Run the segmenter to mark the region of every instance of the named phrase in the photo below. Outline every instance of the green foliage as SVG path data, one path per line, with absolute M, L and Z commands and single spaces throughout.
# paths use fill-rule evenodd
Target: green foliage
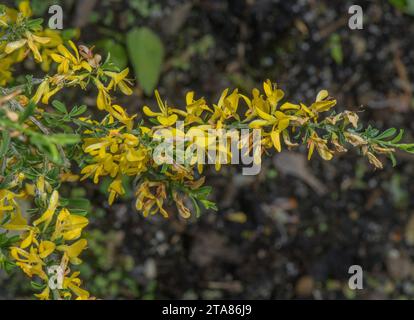
M 8 253 L 10 247 L 20 240 L 19 236 L 10 236 L 6 233 L 1 233 L 0 236 L 0 269 L 2 269 L 8 272 L 12 271 L 15 265 L 9 258 Z
M 414 15 L 414 1 L 412 0 L 389 0 L 389 3 L 395 7 L 399 10 L 405 13 L 410 15 Z
M 164 47 L 162 41 L 154 32 L 144 26 L 143 28 L 135 28 L 128 32 L 126 41 L 127 45 L 128 53 L 134 69 L 136 77 L 146 94 L 149 95 L 153 92 L 159 80 L 160 75 L 164 58 Z
M 128 58 L 127 53 L 123 45 L 119 44 L 119 43 L 112 39 L 107 38 L 99 41 L 98 40 L 97 47 L 103 51 L 107 52 L 110 54 L 112 61 L 115 65 L 121 69 L 124 69 L 128 64 Z
M 330 48 L 331 56 L 335 62 L 339 65 L 341 65 L 343 62 L 343 52 L 342 47 L 341 40 L 340 36 L 336 33 L 335 33 L 333 34 L 332 34 L 329 40 L 329 44 Z

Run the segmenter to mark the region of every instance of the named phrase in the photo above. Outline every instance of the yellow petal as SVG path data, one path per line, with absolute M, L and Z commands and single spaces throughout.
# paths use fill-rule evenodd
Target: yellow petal
M 81 64 L 82 67 L 86 70 L 90 72 L 92 71 L 92 68 L 90 64 L 85 61 L 82 61 Z
M 272 131 L 270 135 L 271 137 L 271 139 L 276 150 L 279 152 L 281 151 L 280 133 L 279 131 L 278 131 Z
M 333 158 L 333 154 L 328 148 L 326 145 L 327 144 L 320 144 L 318 143 L 316 147 L 319 154 L 324 160 L 328 160 L 328 161 L 332 159 Z
M 286 102 L 281 105 L 280 110 L 296 110 L 300 109 L 300 106 L 299 105 L 288 102 Z
M 228 88 L 223 91 L 217 104 L 218 107 L 222 107 L 222 106 L 224 102 L 224 100 L 228 93 L 229 89 Z
M 27 40 L 25 39 L 21 39 L 16 41 L 10 42 L 6 45 L 5 50 L 4 50 L 6 54 L 9 54 L 18 49 L 24 46 L 27 42 Z
M 79 53 L 77 48 L 75 44 L 74 45 L 73 41 L 69 40 L 68 42 L 73 51 L 75 52 L 77 61 L 81 60 L 80 59 Z
M 272 84 L 270 80 L 268 78 L 263 84 L 263 88 L 265 93 L 267 97 L 270 97 L 271 96 L 273 91 L 272 88 Z
M 33 39 L 35 41 L 42 44 L 46 44 L 50 42 L 50 38 L 46 37 L 41 37 L 34 34 L 31 35 L 31 36 Z
M 49 92 L 49 81 L 45 80 L 39 86 L 35 94 L 32 99 L 33 102 L 37 104 L 43 96 L 45 94 L 48 92 Z
M 148 106 L 144 106 L 143 108 L 143 112 L 146 116 L 153 117 L 158 116 L 161 114 L 159 113 L 153 112 Z
M 316 101 L 318 102 L 323 100 L 329 96 L 329 94 L 327 90 L 322 90 L 317 94 Z
M 73 62 L 75 63 L 77 62 L 76 59 L 64 45 L 60 44 L 57 49 L 58 49 L 58 52 L 62 54 L 65 57 L 69 59 Z
M 316 102 L 312 104 L 312 109 L 318 112 L 322 112 L 327 111 L 336 105 L 336 100 L 326 100 L 322 101 Z
M 253 129 L 257 129 L 270 124 L 269 123 L 267 120 L 258 119 L 253 121 L 249 124 L 249 127 Z
M 312 117 L 313 116 L 314 116 L 313 112 L 305 105 L 303 103 L 299 104 L 301 105 L 302 110 L 306 111 L 304 112 L 306 113 Z
M 82 289 L 78 286 L 71 284 L 67 286 L 69 287 L 69 289 L 73 291 L 78 297 L 78 298 L 87 299 L 88 299 L 90 295 L 89 292 L 83 289 Z
M 43 300 L 49 300 L 50 293 L 50 289 L 49 286 L 45 286 L 47 287 L 39 294 L 35 294 L 34 297 L 35 295 L 38 299 Z
M 32 11 L 30 5 L 30 1 L 26 0 L 20 2 L 18 7 L 20 12 L 24 15 L 23 16 L 27 18 L 31 16 L 32 15 Z
M 49 99 L 63 88 L 59 87 L 56 87 L 56 88 L 48 92 L 43 95 L 42 102 L 43 104 L 47 104 L 49 103 Z
M 54 243 L 50 241 L 42 241 L 39 246 L 39 254 L 40 258 L 44 259 L 54 252 L 54 251 L 56 247 L 55 243 Z
M 315 145 L 312 141 L 309 146 L 308 156 L 308 160 L 310 160 L 312 156 L 314 151 Z
M 81 261 L 78 258 L 78 257 L 82 251 L 86 248 L 87 244 L 87 240 L 83 239 L 81 239 L 69 246 L 67 245 L 61 245 L 56 248 L 60 251 L 61 251 L 65 252 L 71 261 L 72 263 L 77 264 Z
M 193 103 L 194 97 L 194 92 L 192 91 L 188 92 L 187 91 L 186 98 L 186 104 L 189 105 Z
M 281 132 L 286 129 L 289 125 L 289 120 L 290 119 L 287 118 L 279 120 L 278 125 L 278 131 Z
M 58 63 L 61 63 L 64 59 L 64 57 L 60 55 L 53 53 L 49 56 L 53 59 L 52 60 Z
M 41 62 L 43 61 L 38 48 L 36 44 L 30 39 L 28 39 L 28 45 L 32 52 L 36 61 Z
M 259 108 L 254 109 L 261 118 L 270 122 L 273 122 L 277 119 L 276 118 L 269 114 L 263 111 Z
M 168 117 L 162 116 L 158 116 L 157 119 L 160 123 L 161 125 L 166 126 L 172 126 L 177 121 L 178 117 L 177 115 L 173 114 Z
M 21 242 L 20 246 L 23 250 L 24 249 L 30 246 L 32 243 L 34 239 L 35 234 L 33 230 L 30 230 L 28 236 Z
M 127 85 L 125 81 L 120 81 L 118 85 L 122 93 L 124 93 L 126 95 L 131 95 L 133 92 L 133 90 Z
M 4 229 L 11 230 L 23 230 L 27 228 L 27 221 L 22 215 L 20 210 L 17 210 L 17 211 L 13 217 L 10 222 L 2 226 Z

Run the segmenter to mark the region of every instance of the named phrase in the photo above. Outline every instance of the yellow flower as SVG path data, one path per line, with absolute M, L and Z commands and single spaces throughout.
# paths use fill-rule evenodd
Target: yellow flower
M 221 123 L 225 120 L 231 118 L 235 118 L 233 119 L 239 120 L 239 116 L 237 112 L 239 104 L 240 95 L 236 88 L 231 94 L 227 96 L 229 89 L 225 89 L 222 94 L 217 104 L 213 104 L 214 112 L 209 120 L 209 124 L 217 124 L 216 128 L 221 128 Z
M 190 124 L 194 122 L 201 123 L 199 124 L 203 123 L 203 121 L 200 117 L 203 112 L 205 111 L 209 112 L 213 112 L 207 105 L 205 99 L 201 98 L 197 100 L 194 99 L 194 93 L 193 91 L 186 93 L 186 107 L 185 107 L 187 112 L 185 112 L 181 110 L 174 109 L 174 113 L 180 114 L 185 117 L 185 124 Z
M 308 140 L 308 149 L 309 147 L 308 156 L 308 160 L 310 160 L 312 156 L 315 146 L 320 156 L 325 160 L 331 160 L 333 157 L 333 152 L 328 148 L 327 144 L 327 140 L 318 137 L 316 133 L 314 132 L 310 138 Z
M 70 289 L 76 296 L 81 298 L 82 299 L 88 299 L 90 296 L 89 292 L 85 290 L 80 288 L 80 286 L 82 283 L 80 279 L 78 277 L 80 273 L 79 272 L 75 272 L 69 277 L 65 277 L 63 281 L 63 288 L 66 289 Z
M 132 86 L 132 82 L 126 78 L 129 72 L 129 68 L 127 68 L 122 71 L 118 73 L 109 71 L 106 71 L 103 73 L 111 78 L 111 80 L 108 86 L 108 90 L 111 90 L 112 88 L 116 89 L 117 85 L 119 87 L 122 92 L 126 95 L 131 95 L 133 92 L 131 88 L 128 86 Z
M 121 178 L 117 178 L 111 183 L 108 189 L 109 193 L 109 201 L 108 199 L 109 205 L 112 205 L 117 196 L 125 194 L 125 190 L 122 185 L 122 181 Z
M 39 252 L 39 257 L 42 259 L 44 259 L 54 252 L 54 251 L 56 247 L 55 243 L 54 243 L 50 241 L 41 241 L 38 248 Z
M 98 184 L 100 176 L 108 176 L 115 178 L 118 174 L 129 175 L 138 175 L 147 170 L 147 164 L 149 160 L 149 153 L 145 146 L 142 145 L 137 137 L 128 133 L 120 133 L 120 130 L 112 130 L 107 136 L 96 138 L 86 138 L 82 147 L 85 152 L 93 156 L 93 163 L 84 167 L 81 172 L 83 175 L 81 181 L 93 175 L 93 182 Z M 121 182 L 116 179 L 111 185 L 109 189 L 109 202 L 112 203 L 118 194 L 124 194 Z
M 109 110 L 111 106 L 111 97 L 108 92 L 108 90 L 96 77 L 94 80 L 96 86 L 98 90 L 97 102 L 97 106 L 99 110 Z
M 40 300 L 49 300 L 50 298 L 50 289 L 48 285 L 46 285 L 46 287 L 40 294 L 36 294 L 33 296 L 35 296 Z
M 120 106 L 118 105 L 113 105 L 109 107 L 108 111 L 110 114 L 112 116 L 122 123 L 126 125 L 126 126 L 129 131 L 132 130 L 133 124 L 135 123 L 133 122 L 134 118 L 138 115 L 134 115 L 131 117 L 129 117 L 125 110 Z
M 46 280 L 47 276 L 43 269 L 44 263 L 38 254 L 37 249 L 31 247 L 29 252 L 17 247 L 13 247 L 9 250 L 12 257 L 16 262 L 16 265 L 20 267 L 24 273 L 26 273 L 29 277 L 33 277 L 35 275 L 39 276 L 41 279 Z
M 158 91 L 156 89 L 155 91 L 155 95 L 159 108 L 161 112 L 153 112 L 148 106 L 144 106 L 143 110 L 144 114 L 150 117 L 156 117 L 159 123 L 164 126 L 168 127 L 169 126 L 173 126 L 176 122 L 178 118 L 179 117 L 175 114 L 171 114 L 171 112 L 168 108 L 167 104 L 162 102 L 161 98 Z
M 269 102 L 271 108 L 269 113 L 273 113 L 276 109 L 277 103 L 284 97 L 284 93 L 282 90 L 278 89 L 276 84 L 274 84 L 268 79 L 263 84 L 263 88 L 267 98 L 268 103 Z
M 44 212 L 42 216 L 33 222 L 33 225 L 36 226 L 42 223 L 44 223 L 44 230 L 46 229 L 52 220 L 55 212 L 58 205 L 59 198 L 59 194 L 57 190 L 54 190 L 50 198 L 48 207 L 46 211 Z
M 39 86 L 31 100 L 35 103 L 39 103 L 40 99 L 43 104 L 48 104 L 50 98 L 58 92 L 63 88 L 61 84 L 52 89 L 50 88 L 51 80 L 50 78 L 46 78 Z
M 75 54 L 74 56 L 63 44 L 58 45 L 57 50 L 59 54 L 54 53 L 50 55 L 52 59 L 59 64 L 58 69 L 58 73 L 63 74 L 67 74 L 70 70 L 77 71 L 83 68 L 84 69 L 90 72 L 92 71 L 92 67 L 84 60 L 80 58 L 79 52 L 77 48 L 73 42 L 69 40 L 68 42 L 70 47 L 71 47 Z
M 33 227 L 28 227 L 29 231 L 27 235 L 21 243 L 20 246 L 23 250 L 24 249 L 28 247 L 33 243 L 34 243 L 37 245 L 38 245 L 38 241 L 37 241 L 36 237 L 40 232 L 41 231 L 37 228 Z
M 0 86 L 4 86 L 9 82 L 11 81 L 13 77 L 12 74 L 11 70 L 13 63 L 13 59 L 9 58 L 11 57 L 6 57 L 1 59 L 0 60 Z
M 293 118 L 280 111 L 276 111 L 272 114 L 267 113 L 258 108 L 255 111 L 261 119 L 254 120 L 248 125 L 252 128 L 261 128 L 265 126 L 272 126 L 270 133 L 270 137 L 272 142 L 275 149 L 279 152 L 281 151 L 281 144 L 280 139 L 281 133 L 289 126 L 290 120 Z
M 159 212 L 166 218 L 168 218 L 168 213 L 163 207 L 163 203 L 166 198 L 165 185 L 162 183 L 156 182 L 152 182 L 144 181 L 139 187 L 136 192 L 136 209 L 142 212 L 145 218 L 149 215 L 153 215 Z M 151 188 L 155 188 L 155 194 L 151 193 Z
M 78 258 L 78 257 L 81 253 L 87 246 L 87 240 L 83 239 L 81 239 L 70 245 L 61 245 L 57 247 L 57 250 L 64 252 L 67 256 L 72 264 L 77 265 L 81 263 L 83 261 Z
M 63 237 L 64 240 L 75 240 L 79 238 L 83 229 L 88 225 L 89 221 L 86 217 L 71 214 L 66 208 L 63 208 L 58 215 L 56 222 L 55 228 L 54 232 L 52 236 L 52 240 L 59 239 L 57 238 Z
M 60 181 L 65 182 L 75 182 L 79 180 L 79 175 L 71 173 L 72 172 L 64 172 L 59 175 Z
M 317 113 L 324 112 L 329 110 L 336 105 L 337 101 L 334 99 L 329 99 L 329 94 L 327 90 L 321 90 L 317 95 L 315 102 L 310 107 L 313 112 Z
M 18 6 L 19 12 L 21 12 L 25 18 L 32 16 L 32 11 L 30 5 L 30 1 L 26 0 L 22 1 L 21 1 Z
M 27 220 L 23 217 L 22 212 L 19 205 L 16 200 L 16 198 L 23 197 L 23 194 L 17 194 L 8 190 L 4 189 L 0 189 L 0 223 L 6 213 L 10 214 L 10 217 L 7 223 L 0 226 L 7 230 L 19 230 L 19 231 L 27 229 Z
M 317 95 L 315 102 L 309 107 L 302 103 L 300 103 L 300 109 L 296 111 L 295 115 L 300 116 L 304 116 L 308 117 L 313 118 L 315 122 L 316 122 L 318 115 L 318 113 L 324 112 L 329 110 L 336 105 L 336 101 L 335 99 L 331 99 L 330 100 L 329 95 L 327 90 L 321 90 Z
M 10 54 L 16 50 L 22 47 L 27 44 L 27 39 L 22 39 L 14 41 L 7 43 L 7 44 L 4 50 L 4 51 L 6 54 Z
M 7 27 L 9 24 L 16 23 L 17 18 L 18 14 L 18 11 L 12 8 L 10 8 L 6 6 L 7 7 L 3 7 L 4 9 L 3 14 L 0 14 L 0 26 L 2 26 Z
M 6 54 L 10 54 L 16 50 L 21 48 L 27 44 L 30 49 L 32 52 L 36 61 L 41 62 L 42 62 L 42 58 L 40 53 L 39 50 L 40 45 L 42 45 L 47 44 L 50 40 L 49 38 L 43 37 L 38 36 L 26 30 L 25 34 L 25 38 L 11 42 L 10 42 L 6 45 L 5 52 Z

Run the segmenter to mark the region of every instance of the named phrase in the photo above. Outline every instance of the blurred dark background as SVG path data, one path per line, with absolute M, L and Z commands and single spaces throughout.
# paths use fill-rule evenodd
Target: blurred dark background
M 291 153 L 282 153 L 266 160 L 259 176 L 243 176 L 238 167 L 227 167 L 220 173 L 207 171 L 207 183 L 215 187 L 212 199 L 218 202 L 219 212 L 205 212 L 200 218 L 184 221 L 175 216 L 167 221 L 158 215 L 147 220 L 134 210 L 133 191 L 111 207 L 107 206 L 104 189 L 85 181 L 70 192 L 91 198 L 91 224 L 87 233 L 90 249 L 81 270 L 87 286 L 97 297 L 118 299 L 195 298 L 289 299 L 293 298 L 342 299 L 414 298 L 414 157 L 398 154 L 398 164 L 394 169 L 389 162 L 382 171 L 376 171 L 353 150 L 327 163 L 316 156 L 306 162 L 304 149 Z M 119 97 L 117 101 L 131 112 L 140 114 L 143 104 L 155 104 L 150 92 L 156 86 L 167 100 L 179 106 L 184 100 L 185 92 L 192 90 L 209 101 L 215 101 L 225 87 L 237 87 L 248 93 L 268 78 L 278 83 L 290 100 L 311 102 L 319 90 L 326 89 L 338 99 L 338 109 L 358 111 L 364 122 L 381 128 L 396 127 L 406 129 L 406 141 L 413 140 L 413 116 L 414 0 L 366 1 L 198 0 L 151 0 L 50 1 L 31 1 L 36 14 L 48 18 L 48 6 L 57 3 L 63 6 L 65 32 L 73 33 L 77 42 L 95 46 L 95 51 L 104 54 L 108 51 L 121 67 L 129 66 L 139 79 L 132 97 Z M 17 272 L 10 276 L 0 273 L 0 298 L 30 297 L 30 290 Z M 133 33 L 144 28 L 151 35 L 144 40 L 155 48 L 154 59 L 145 61 L 142 75 L 137 67 L 143 64 L 133 56 Z M 364 269 L 364 289 L 353 291 L 348 288 L 348 267 L 355 263 Z M 363 7 L 363 30 L 350 30 L 348 9 L 354 3 Z M 94 105 L 95 92 L 88 92 L 65 97 L 67 101 Z M 148 79 L 160 79 L 153 85 Z

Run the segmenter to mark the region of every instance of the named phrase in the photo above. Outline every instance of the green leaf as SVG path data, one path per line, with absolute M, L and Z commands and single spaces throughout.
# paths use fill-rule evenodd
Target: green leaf
M 400 10 L 404 10 L 406 6 L 406 0 L 389 0 L 389 3 L 396 7 L 396 8 Z
M 65 114 L 67 113 L 67 109 L 64 103 L 61 102 L 57 100 L 54 100 L 52 103 L 53 107 L 59 111 L 60 112 Z
M 390 5 L 391 4 L 399 10 L 405 13 L 410 15 L 414 15 L 414 0 L 389 0 Z
M 191 196 L 190 197 L 190 198 L 192 201 L 194 207 L 196 211 L 196 217 L 199 218 L 201 214 L 201 211 L 196 199 L 197 198 L 195 198 Z
M 84 209 L 75 209 L 71 208 L 70 210 L 71 214 L 78 215 L 78 216 L 82 216 L 86 217 L 88 215 L 88 211 Z
M 128 58 L 127 53 L 124 47 L 120 44 L 116 42 L 112 39 L 105 39 L 103 40 L 102 40 L 97 43 L 97 47 L 102 50 L 109 53 L 112 61 L 119 69 L 123 69 L 127 67 L 128 63 Z
M 89 210 L 91 206 L 90 202 L 88 199 L 82 198 L 72 198 L 68 200 L 68 207 L 74 209 L 78 209 Z
M 50 141 L 60 145 L 66 145 L 75 144 L 79 142 L 80 140 L 80 136 L 75 134 L 56 134 L 49 136 Z
M 341 40 L 339 34 L 335 33 L 333 34 L 332 34 L 329 40 L 330 49 L 331 53 L 331 56 L 335 62 L 339 65 L 341 65 L 343 61 L 343 54 Z
M 394 154 L 392 153 L 390 153 L 389 156 L 391 160 L 393 168 L 394 167 L 397 165 L 397 162 Z
M 0 159 L 2 159 L 6 154 L 8 150 L 10 142 L 10 137 L 9 132 L 5 130 L 5 131 L 2 132 L 2 139 L 0 149 Z
M 41 18 L 36 18 L 38 19 L 33 19 L 28 21 L 27 26 L 30 29 L 36 31 L 41 30 L 43 22 L 43 19 Z
M 200 200 L 200 201 L 207 210 L 210 209 L 215 211 L 219 210 L 218 209 L 215 203 L 211 201 L 207 200 L 203 199 L 205 200 Z
M 377 136 L 376 135 L 376 139 L 381 140 L 394 136 L 397 130 L 394 128 L 390 128 L 386 130 L 382 133 Z
M 6 248 L 6 249 L 11 246 L 16 242 L 20 240 L 20 237 L 17 235 L 15 235 L 10 237 L 6 236 L 9 235 L 6 233 L 2 233 L 4 234 L 0 234 L 0 247 L 2 248 Z
M 53 162 L 59 164 L 63 163 L 62 162 L 60 155 L 56 146 L 51 140 L 52 140 L 50 136 L 44 136 L 40 134 L 32 134 L 31 137 L 30 141 L 38 147 L 40 151 L 44 152 L 47 157 Z
M 86 105 L 82 105 L 78 107 L 76 106 L 74 107 L 70 113 L 70 116 L 75 117 L 79 116 L 80 115 L 81 115 L 86 112 L 87 108 L 87 106 Z
M 0 269 L 2 269 L 6 271 L 8 273 L 10 273 L 15 266 L 15 264 L 3 254 L 1 250 L 0 251 Z
M 63 40 L 67 41 L 77 37 L 79 36 L 79 30 L 75 28 L 65 28 L 65 29 L 61 31 L 61 33 Z
M 399 133 L 393 140 L 389 141 L 394 144 L 399 142 L 402 138 L 404 133 L 404 130 L 402 129 L 400 129 Z
M 31 287 L 35 290 L 38 291 L 42 291 L 46 286 L 46 284 L 41 284 L 34 281 L 29 282 L 31 283 Z
M 19 122 L 20 124 L 24 122 L 26 119 L 32 115 L 33 115 L 34 111 L 36 107 L 36 105 L 33 101 L 29 101 L 31 102 L 26 106 L 24 110 L 19 117 Z
M 162 42 L 158 36 L 154 32 L 144 26 L 143 28 L 135 28 L 128 32 L 126 39 L 128 53 L 134 69 L 137 78 L 144 91 L 148 95 L 150 95 L 157 85 L 162 68 L 164 57 L 164 47 Z
M 396 145 L 396 147 L 409 153 L 414 153 L 414 144 L 400 144 Z

